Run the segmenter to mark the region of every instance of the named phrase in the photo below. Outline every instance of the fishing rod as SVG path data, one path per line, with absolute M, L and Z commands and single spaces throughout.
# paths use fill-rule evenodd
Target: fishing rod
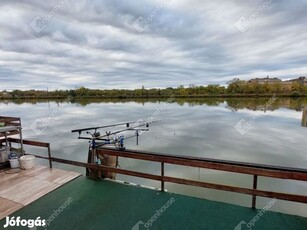
M 145 124 L 143 124 L 128 128 L 120 130 L 114 132 L 108 131 L 106 131 L 106 134 L 101 136 L 99 131 L 98 133 L 97 130 L 92 134 L 91 132 L 87 131 L 86 134 L 90 134 L 91 136 L 92 137 L 87 137 L 81 136 L 81 133 L 79 133 L 79 135 L 78 139 L 94 140 L 92 139 L 103 141 L 108 141 L 110 138 L 110 136 L 115 135 L 122 132 L 127 131 L 136 130 L 136 128 L 144 126 L 148 127 L 145 129 L 139 129 L 137 130 L 144 131 L 148 131 L 149 124 L 147 123 Z M 108 138 L 105 138 L 106 137 Z
M 136 137 L 136 143 L 138 146 L 139 140 L 140 132 L 145 131 L 149 131 L 149 126 L 150 124 L 158 122 L 158 120 L 156 121 L 147 121 L 149 122 L 137 120 L 139 121 L 130 122 L 126 122 L 107 125 L 94 127 L 79 129 L 72 130 L 71 132 L 75 133 L 75 132 L 79 133 L 79 135 L 78 139 L 82 139 L 89 140 L 90 142 L 90 148 L 93 150 L 106 145 L 113 145 L 118 149 L 124 150 L 125 149 L 124 145 L 124 141 L 127 139 L 131 138 Z M 122 126 L 124 125 L 127 127 L 124 129 L 122 129 L 111 132 L 112 131 L 108 131 L 104 132 L 107 134 L 102 135 L 96 130 L 100 129 L 104 129 L 112 127 Z M 126 137 L 123 135 L 117 135 L 119 134 L 127 131 L 135 131 L 135 134 L 131 136 Z M 80 135 L 84 132 L 87 132 L 85 133 L 91 136 L 86 136 Z M 134 123 L 140 123 L 131 127 L 130 124 L 136 124 Z M 91 134 L 90 130 L 95 130 Z
M 113 132 L 106 132 L 106 135 L 104 135 L 96 137 L 98 139 L 106 137 L 109 137 L 111 135 L 115 135 L 119 133 L 132 130 L 136 130 L 136 128 L 137 128 L 141 127 L 146 126 L 146 129 L 139 129 L 137 130 L 143 131 L 150 131 L 148 130 L 149 124 L 151 124 L 159 121 L 154 121 L 150 123 L 149 122 L 138 125 L 137 126 L 131 127 L 124 129 Z
M 77 132 L 80 134 L 80 132 L 82 132 L 92 130 L 96 130 L 106 128 L 119 126 L 124 125 L 126 125 L 127 129 L 130 125 L 131 124 L 133 124 L 138 122 L 140 121 L 133 121 L 131 122 L 127 122 L 114 124 L 102 126 L 94 127 L 79 129 L 73 130 L 71 131 L 72 133 Z

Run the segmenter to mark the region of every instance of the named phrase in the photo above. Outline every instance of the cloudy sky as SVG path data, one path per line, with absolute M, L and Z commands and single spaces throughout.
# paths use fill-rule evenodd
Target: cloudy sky
M 146 88 L 157 87 L 174 87 L 191 84 L 202 85 L 213 83 L 224 84 L 234 77 L 242 78 L 271 76 L 286 79 L 307 74 L 307 0 L 261 0 L 217 0 L 213 1 L 201 0 L 121 0 L 104 1 L 100 0 L 83 1 L 62 0 L 58 1 L 23 0 L 0 0 L 0 89 L 24 89 L 28 88 L 39 89 L 64 89 L 82 86 L 93 88 L 140 88 L 143 84 Z

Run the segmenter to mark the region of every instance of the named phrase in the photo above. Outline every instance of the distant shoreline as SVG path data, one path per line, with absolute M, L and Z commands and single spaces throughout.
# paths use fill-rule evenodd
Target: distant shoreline
M 253 98 L 270 97 L 274 96 L 281 97 L 307 97 L 307 85 L 305 76 L 288 82 L 281 82 L 281 80 L 276 78 L 272 79 L 268 77 L 264 79 L 253 79 L 248 82 L 235 78 L 229 82 L 227 87 L 216 84 L 203 86 L 190 85 L 187 89 L 183 84 L 176 88 L 169 87 L 167 88 L 150 88 L 146 89 L 145 87 L 133 89 L 90 89 L 82 86 L 74 89 L 62 90 L 55 90 L 51 91 L 47 90 L 22 90 L 4 91 L 0 92 L 0 99 L 63 99 L 67 100 L 78 99 L 126 99 L 167 98 L 169 99 L 176 98 Z
M 307 94 L 296 94 L 290 93 L 288 94 L 234 94 L 204 95 L 182 95 L 184 96 L 176 95 L 154 96 L 140 96 L 136 97 L 122 96 L 107 97 L 87 96 L 61 96 L 53 97 L 55 96 L 49 97 L 33 97 L 29 96 L 25 97 L 0 97 L 0 100 L 19 100 L 30 99 L 35 100 L 48 99 L 52 100 L 53 99 L 57 99 L 64 100 L 70 97 L 70 100 L 81 99 L 167 99 L 172 97 L 173 98 L 187 98 L 185 99 L 194 98 L 200 98 L 198 99 L 205 98 L 267 98 L 275 96 L 277 97 L 284 98 L 300 98 L 307 97 Z

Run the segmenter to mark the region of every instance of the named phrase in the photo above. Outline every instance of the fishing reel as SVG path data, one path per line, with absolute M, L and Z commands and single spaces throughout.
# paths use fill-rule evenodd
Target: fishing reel
M 86 133 L 90 135 L 94 138 L 96 138 L 100 136 L 100 132 L 96 132 L 96 131 L 93 133 L 87 131 Z
M 125 141 L 124 135 L 119 135 L 121 136 L 114 136 L 114 144 L 115 148 L 121 150 L 125 150 L 124 143 L 124 139 Z

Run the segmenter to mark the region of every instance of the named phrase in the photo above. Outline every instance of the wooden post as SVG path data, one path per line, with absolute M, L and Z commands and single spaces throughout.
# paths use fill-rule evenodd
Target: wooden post
M 22 129 L 20 126 L 19 132 L 20 140 L 21 154 L 22 156 L 24 153 L 23 138 L 22 133 Z
M 51 153 L 50 144 L 48 144 L 48 151 L 49 165 L 51 169 L 52 167 Z
M 161 191 L 164 192 L 165 191 L 164 182 L 164 162 L 161 162 L 161 178 L 162 176 L 161 185 Z
M 92 153 L 90 148 L 89 146 L 88 154 L 88 158 L 87 163 L 92 163 L 91 158 L 92 160 Z M 90 171 L 89 168 L 86 168 L 86 176 L 89 176 L 90 175 Z
M 8 144 L 8 139 L 7 132 L 5 132 L 4 135 L 5 135 L 6 147 L 8 147 L 9 143 Z
M 255 189 L 257 189 L 257 185 L 258 177 L 257 175 L 253 175 L 253 189 L 257 190 Z M 256 205 L 256 197 L 254 194 L 252 197 L 252 209 L 254 209 L 255 211 Z

